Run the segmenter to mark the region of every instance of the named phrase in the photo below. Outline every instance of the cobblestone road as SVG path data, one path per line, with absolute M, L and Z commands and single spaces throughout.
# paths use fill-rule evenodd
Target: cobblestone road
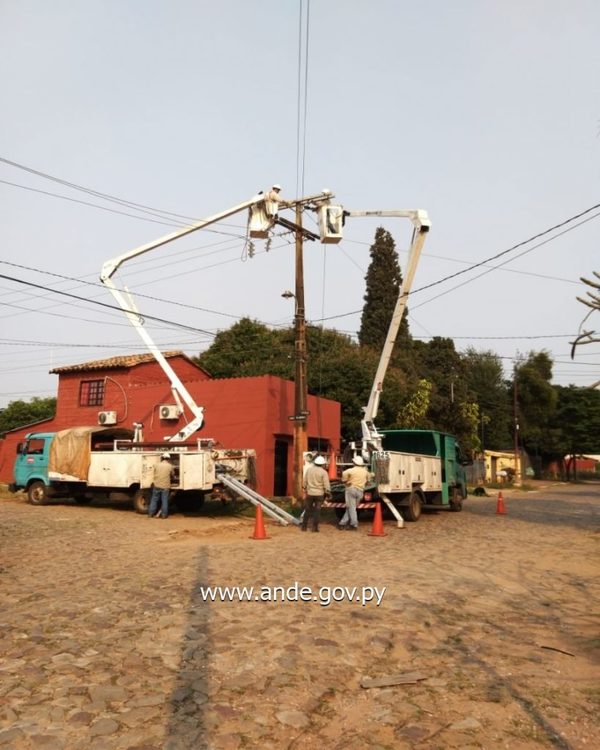
M 250 540 L 253 521 L 243 518 L 175 515 L 165 521 L 147 519 L 125 509 L 58 504 L 35 508 L 18 499 L 1 499 L 0 749 L 16 750 L 185 750 L 255 748 L 337 748 L 345 750 L 396 748 L 600 748 L 598 668 L 600 645 L 598 625 L 598 486 L 552 487 L 527 496 L 506 498 L 507 516 L 495 515 L 495 498 L 469 499 L 463 514 L 433 513 L 399 531 L 386 521 L 387 537 L 371 538 L 367 522 L 356 535 L 325 525 L 319 535 L 267 524 L 268 541 Z M 309 586 L 387 587 L 381 606 L 346 601 L 325 607 L 317 602 L 202 602 L 201 586 L 290 586 L 296 582 Z M 415 684 L 366 689 L 359 686 L 362 676 L 377 677 L 417 670 L 428 678 Z

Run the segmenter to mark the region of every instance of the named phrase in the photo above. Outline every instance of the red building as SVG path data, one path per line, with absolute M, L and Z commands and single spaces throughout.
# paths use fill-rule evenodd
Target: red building
M 169 382 L 160 366 L 150 354 L 117 357 L 57 368 L 51 371 L 59 375 L 56 413 L 54 418 L 7 432 L 0 444 L 0 481 L 10 482 L 17 444 L 28 431 L 55 431 L 75 426 L 97 425 L 102 418 L 106 423 L 131 428 L 137 422 L 143 424 L 144 441 L 158 441 L 177 433 L 192 417 L 187 410 L 180 416 L 167 407 L 176 405 Z M 198 405 L 204 406 L 205 423 L 195 437 L 213 438 L 220 448 L 254 448 L 257 456 L 257 491 L 266 496 L 291 495 L 293 462 L 293 422 L 288 418 L 294 414 L 294 384 L 275 376 L 214 379 L 182 352 L 166 352 L 165 356 Z M 341 409 L 338 402 L 309 395 L 307 428 L 310 450 L 339 450 Z

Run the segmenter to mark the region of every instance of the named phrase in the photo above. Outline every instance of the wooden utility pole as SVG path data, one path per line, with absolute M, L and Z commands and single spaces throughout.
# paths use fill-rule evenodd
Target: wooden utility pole
M 296 501 L 300 501 L 303 496 L 303 476 L 304 454 L 307 450 L 307 389 L 306 366 L 306 336 L 304 290 L 303 257 L 302 204 L 296 203 L 295 262 L 295 381 L 294 436 L 293 491 L 293 496 Z
M 519 433 L 518 410 L 517 378 L 518 374 L 518 369 L 515 364 L 513 386 L 514 430 L 514 455 L 515 471 L 513 483 L 516 487 L 521 485 L 521 473 L 519 449 Z

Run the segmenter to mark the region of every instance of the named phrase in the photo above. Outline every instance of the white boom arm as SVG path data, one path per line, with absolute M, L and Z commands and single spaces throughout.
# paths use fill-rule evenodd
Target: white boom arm
M 183 429 L 167 439 L 171 441 L 184 441 L 201 427 L 204 419 L 204 408 L 197 405 L 180 379 L 154 342 L 144 327 L 144 321 L 136 306 L 131 294 L 126 287 L 123 292 L 117 288 L 112 278 L 115 273 L 124 262 L 136 257 L 246 209 L 264 200 L 264 195 L 257 195 L 248 201 L 151 242 L 134 249 L 105 262 L 101 270 L 100 280 L 109 290 L 165 373 L 170 383 L 173 395 L 181 411 L 183 411 L 182 400 L 187 405 L 193 416 Z
M 345 215 L 351 217 L 378 217 L 409 218 L 414 226 L 407 264 L 397 300 L 379 362 L 368 403 L 364 410 L 364 414 L 361 424 L 362 437 L 364 450 L 370 448 L 381 451 L 382 443 L 382 438 L 374 423 L 378 410 L 380 397 L 384 380 L 407 303 L 408 298 L 426 235 L 430 228 L 430 223 L 427 212 L 423 210 L 374 210 L 370 211 L 346 211 Z
M 172 441 L 184 441 L 202 426 L 204 418 L 204 409 L 196 404 L 191 395 L 145 329 L 143 317 L 138 310 L 132 296 L 126 286 L 122 291 L 116 287 L 112 277 L 122 264 L 127 261 L 246 209 L 265 200 L 264 194 L 259 194 L 245 202 L 146 244 L 122 254 L 105 262 L 101 270 L 100 280 L 109 290 L 165 373 L 171 385 L 171 390 L 179 408 L 183 413 L 182 400 L 187 405 L 193 416 L 183 429 L 166 439 Z M 319 194 L 294 201 L 283 201 L 279 204 L 283 207 L 298 203 L 328 201 L 333 197 L 330 191 L 324 190 Z

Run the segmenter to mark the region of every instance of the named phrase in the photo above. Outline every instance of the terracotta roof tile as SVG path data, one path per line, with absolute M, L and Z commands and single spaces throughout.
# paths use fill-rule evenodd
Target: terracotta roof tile
M 123 369 L 130 368 L 136 365 L 154 361 L 155 359 L 151 353 L 140 354 L 117 356 L 105 359 L 91 361 L 79 364 L 71 365 L 55 368 L 50 371 L 51 374 L 57 374 L 73 372 L 80 372 L 107 369 Z M 165 358 L 182 357 L 201 369 L 193 360 L 181 351 L 170 351 L 162 353 Z

